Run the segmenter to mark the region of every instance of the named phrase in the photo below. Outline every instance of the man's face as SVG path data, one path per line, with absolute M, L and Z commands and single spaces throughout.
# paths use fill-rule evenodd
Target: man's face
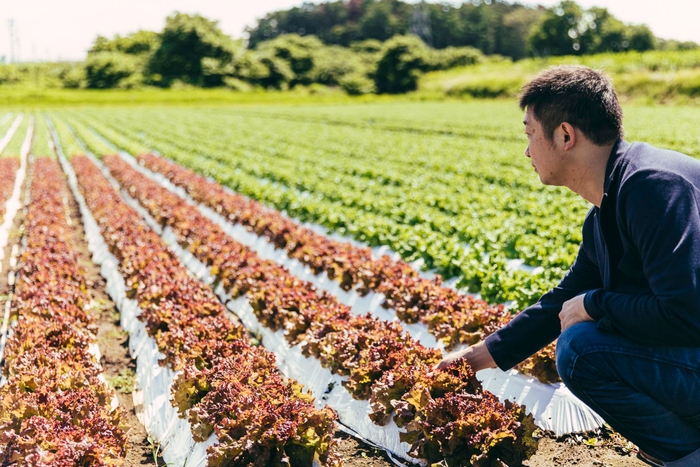
M 543 127 L 535 117 L 532 111 L 532 107 L 528 107 L 524 118 L 525 130 L 528 140 L 528 145 L 525 151 L 525 155 L 531 159 L 533 167 L 538 174 L 542 183 L 548 185 L 561 185 L 561 177 L 563 170 L 563 158 L 561 153 L 557 150 L 556 143 L 549 140 L 546 136 Z

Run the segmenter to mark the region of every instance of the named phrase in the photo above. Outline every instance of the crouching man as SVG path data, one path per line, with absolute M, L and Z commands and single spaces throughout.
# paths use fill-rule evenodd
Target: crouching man
M 544 185 L 565 186 L 593 204 L 583 224 L 583 240 L 574 264 L 559 285 L 497 332 L 468 349 L 447 355 L 440 366 L 463 357 L 477 370 L 495 367 L 508 370 L 557 338 L 557 370 L 570 390 L 643 451 L 639 455 L 654 465 L 681 467 L 700 466 L 700 161 L 675 152 L 623 140 L 622 111 L 610 80 L 600 73 L 580 65 L 550 68 L 524 86 L 520 98 L 528 144 L 525 153 Z

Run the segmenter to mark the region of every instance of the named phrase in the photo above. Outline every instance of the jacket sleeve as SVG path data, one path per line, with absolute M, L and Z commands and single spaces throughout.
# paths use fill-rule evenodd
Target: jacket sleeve
M 698 346 L 700 341 L 700 216 L 694 186 L 681 176 L 673 173 L 661 171 L 640 171 L 632 175 L 622 186 L 617 204 L 619 222 L 641 259 L 642 270 L 652 292 L 644 295 L 623 294 L 601 289 L 587 292 L 584 302 L 585 308 L 592 317 L 599 320 L 599 328 L 616 331 L 639 342 L 654 345 L 681 346 Z
M 564 302 L 586 291 L 602 287 L 602 281 L 598 266 L 595 262 L 595 248 L 593 238 L 593 220 L 590 212 L 584 223 L 583 232 L 583 242 L 580 247 L 576 260 L 567 274 L 555 288 L 546 294 L 535 304 L 522 311 L 506 325 L 485 339 L 486 345 L 499 368 L 506 370 L 518 364 L 550 343 L 560 335 L 561 327 L 558 315 Z

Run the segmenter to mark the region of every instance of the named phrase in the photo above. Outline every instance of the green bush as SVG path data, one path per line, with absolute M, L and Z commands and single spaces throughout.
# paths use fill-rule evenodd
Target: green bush
M 467 80 L 457 84 L 447 90 L 447 94 L 453 96 L 468 96 L 476 98 L 486 98 L 509 97 L 516 96 L 522 86 L 526 81 L 520 76 L 510 77 L 496 78 Z
M 269 51 L 261 54 L 254 51 L 246 51 L 236 63 L 235 77 L 266 89 L 287 89 L 290 82 L 294 79 L 295 75 L 288 62 L 273 55 Z
M 253 91 L 253 86 L 247 82 L 238 78 L 232 77 L 226 77 L 222 80 L 224 80 L 224 85 L 228 88 L 234 91 L 244 92 Z
M 340 80 L 340 86 L 348 95 L 361 95 L 373 93 L 376 89 L 374 81 L 363 74 L 350 74 L 343 76 Z
M 446 47 L 448 48 L 435 50 L 431 49 L 429 54 L 428 67 L 431 70 L 444 70 L 461 66 L 472 65 L 479 63 L 483 60 L 484 56 L 479 50 L 471 47 Z
M 328 46 L 320 49 L 315 52 L 312 78 L 314 82 L 322 84 L 335 86 L 340 84 L 344 77 L 351 75 L 366 75 L 369 70 L 358 54 L 347 48 L 336 46 Z
M 315 65 L 316 57 L 316 53 L 324 47 L 323 43 L 314 36 L 306 36 L 302 37 L 297 34 L 286 34 L 269 41 L 263 42 L 256 50 L 259 54 L 286 62 L 287 66 L 292 73 L 292 76 L 288 84 L 292 87 L 298 84 L 307 85 L 313 83 L 313 72 Z
M 235 58 L 241 48 L 241 44 L 235 41 L 221 31 L 216 21 L 209 20 L 199 15 L 192 15 L 176 13 L 166 19 L 166 25 L 160 36 L 160 41 L 158 46 L 150 57 L 148 65 L 148 73 L 155 76 L 160 85 L 168 86 L 177 79 L 192 85 L 210 87 L 223 85 L 223 79 L 226 75 L 224 71 L 219 74 L 216 70 L 234 71 L 226 67 L 236 60 Z
M 123 37 L 117 34 L 114 39 L 109 39 L 103 36 L 98 36 L 95 40 L 88 54 L 93 54 L 101 52 L 119 52 L 134 55 L 150 54 L 158 48 L 160 40 L 159 33 L 152 31 L 139 30 L 139 31 L 127 35 Z
M 369 39 L 361 41 L 350 44 L 350 49 L 355 52 L 359 53 L 370 54 L 375 54 L 379 53 L 382 49 L 383 44 L 379 40 L 373 39 Z
M 428 49 L 419 37 L 410 36 L 396 36 L 385 42 L 380 52 L 376 71 L 374 75 L 377 92 L 393 94 L 403 93 L 415 90 L 420 76 L 428 67 Z
M 85 62 L 85 76 L 87 87 L 95 89 L 102 89 L 120 87 L 134 87 L 140 84 L 143 80 L 140 61 L 132 55 L 118 52 L 101 52 L 89 55 Z
M 85 67 L 82 65 L 76 65 L 68 70 L 60 76 L 64 88 L 75 89 L 82 88 L 87 85 L 87 79 Z
M 15 84 L 22 80 L 22 74 L 15 65 L 0 65 L 0 85 Z

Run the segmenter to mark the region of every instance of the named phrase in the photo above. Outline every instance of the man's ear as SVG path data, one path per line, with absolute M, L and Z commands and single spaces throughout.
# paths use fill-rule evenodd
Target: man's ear
M 576 142 L 576 134 L 574 129 L 572 125 L 566 122 L 562 122 L 560 126 L 560 130 L 562 131 L 564 144 L 563 148 L 565 151 L 571 149 L 575 146 Z

